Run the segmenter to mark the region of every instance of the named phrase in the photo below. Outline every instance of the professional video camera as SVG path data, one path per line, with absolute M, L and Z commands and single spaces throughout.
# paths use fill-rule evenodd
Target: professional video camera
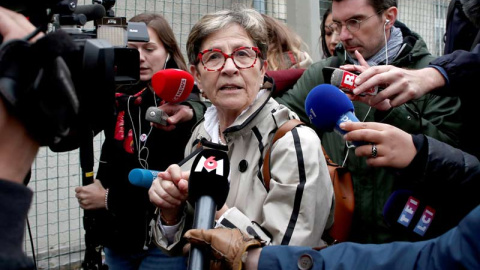
M 31 134 L 44 146 L 49 146 L 52 151 L 59 152 L 72 150 L 79 147 L 84 134 L 89 132 L 96 134 L 110 125 L 115 111 L 114 91 L 116 86 L 124 84 L 133 84 L 139 81 L 139 55 L 137 50 L 126 47 L 127 41 L 149 41 L 145 23 L 126 23 L 126 18 L 115 17 L 112 10 L 115 0 L 94 0 L 92 5 L 77 6 L 77 0 L 48 0 L 40 1 L 0 0 L 0 6 L 22 13 L 38 28 L 37 32 L 43 31 L 49 33 L 32 45 L 28 41 L 36 32 L 21 40 L 12 40 L 3 43 L 0 35 L 0 95 L 6 102 L 7 108 L 23 122 Z M 93 21 L 94 28 L 88 30 L 84 26 L 87 21 Z

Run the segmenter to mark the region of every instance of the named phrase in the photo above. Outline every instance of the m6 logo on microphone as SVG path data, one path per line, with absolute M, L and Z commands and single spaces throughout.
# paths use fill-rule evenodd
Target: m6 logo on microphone
M 215 156 L 211 156 L 207 158 L 206 158 L 202 156 L 199 161 L 194 171 L 196 172 L 200 172 L 204 169 L 208 172 L 215 170 L 215 173 L 220 176 L 224 176 L 224 170 L 223 172 L 224 165 L 224 161 L 223 159 L 217 160 L 215 160 Z

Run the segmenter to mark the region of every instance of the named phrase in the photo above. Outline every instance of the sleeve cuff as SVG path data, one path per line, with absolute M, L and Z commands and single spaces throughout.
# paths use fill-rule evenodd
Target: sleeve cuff
M 445 70 L 445 68 L 444 70 L 441 66 L 433 65 L 428 65 L 427 67 L 435 68 L 438 72 L 439 71 L 444 78 L 446 83 L 445 84 L 447 87 L 449 84 L 449 80 L 448 75 Z

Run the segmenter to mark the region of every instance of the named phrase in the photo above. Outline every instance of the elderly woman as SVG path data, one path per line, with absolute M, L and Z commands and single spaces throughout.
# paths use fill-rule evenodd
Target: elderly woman
M 275 131 L 284 123 L 298 116 L 271 98 L 271 89 L 264 88 L 267 84 L 264 79 L 267 68 L 266 56 L 268 45 L 267 33 L 262 15 L 251 9 L 222 11 L 204 16 L 193 27 L 188 38 L 187 47 L 190 69 L 200 88 L 212 103 L 205 114 L 204 120 L 198 123 L 186 148 L 185 157 L 193 152 L 199 140 L 205 140 L 228 149 L 230 164 L 230 189 L 225 205 L 217 213 L 217 227 L 224 223 L 241 228 L 245 221 L 264 239 L 274 244 L 316 246 L 323 243 L 321 237 L 331 213 L 333 190 L 318 136 L 312 129 L 306 126 L 300 126 L 287 133 L 273 145 L 270 158 L 271 177 L 268 192 L 262 174 L 262 163 Z M 170 251 L 182 239 L 183 233 L 190 226 L 186 223 L 189 206 L 186 202 L 189 173 L 173 164 L 164 172 L 159 173 L 149 192 L 150 200 L 158 207 L 161 214 L 154 232 L 157 245 Z

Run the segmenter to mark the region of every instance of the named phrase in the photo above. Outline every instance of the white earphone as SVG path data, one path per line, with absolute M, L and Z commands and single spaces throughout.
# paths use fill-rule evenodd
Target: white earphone
M 386 25 L 391 21 L 387 19 L 385 22 L 385 26 Z

